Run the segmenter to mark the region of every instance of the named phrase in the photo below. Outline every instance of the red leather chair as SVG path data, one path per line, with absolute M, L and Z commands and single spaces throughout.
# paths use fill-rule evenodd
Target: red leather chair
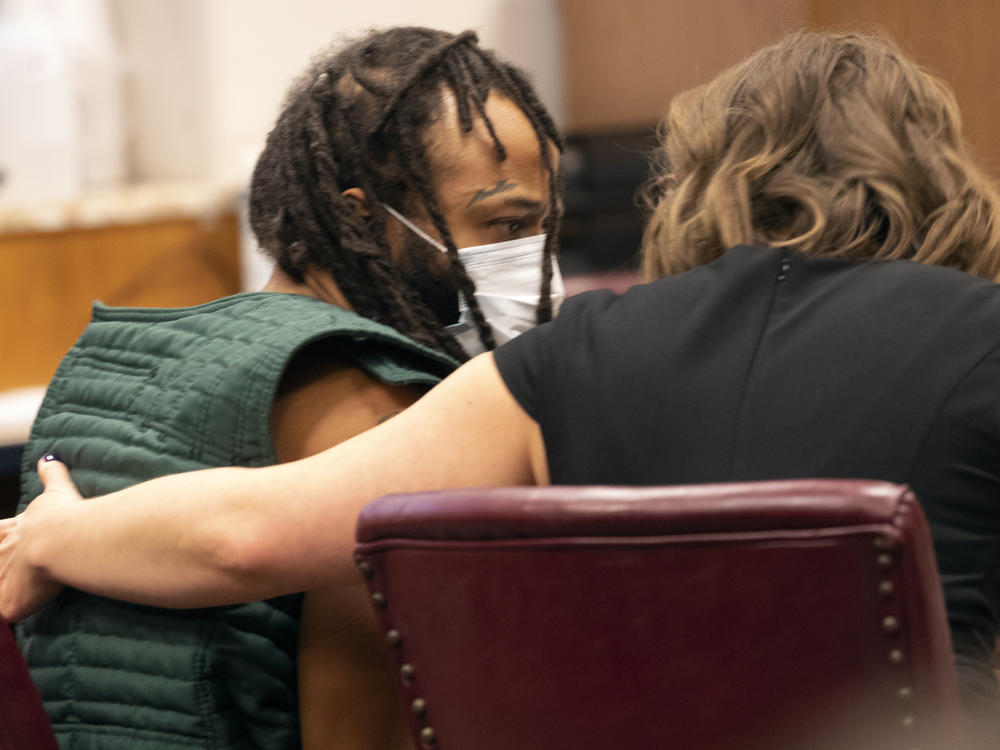
M 39 695 L 18 649 L 9 625 L 0 618 L 0 750 L 58 750 L 57 744 Z
M 395 662 L 417 746 L 445 750 L 585 750 L 589 748 L 712 750 L 933 747 L 956 716 L 957 691 L 941 590 L 926 523 L 914 496 L 905 488 L 880 482 L 812 480 L 651 488 L 574 487 L 474 489 L 389 496 L 368 504 L 359 518 L 357 561 L 367 580 Z

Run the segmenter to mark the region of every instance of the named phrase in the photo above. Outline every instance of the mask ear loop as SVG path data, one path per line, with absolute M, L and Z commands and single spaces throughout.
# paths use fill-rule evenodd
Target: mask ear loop
M 381 203 L 382 208 L 407 228 L 413 232 L 418 236 L 443 253 L 448 254 L 447 248 L 440 242 L 421 229 L 395 209 L 385 203 Z M 484 341 L 484 345 L 489 349 L 492 344 L 487 345 Z M 464 299 L 464 295 L 459 296 L 460 301 Z M 467 299 L 465 304 L 468 304 Z
M 421 229 L 393 208 L 383 203 L 382 206 L 387 212 L 420 237 L 442 252 L 447 254 L 448 250 L 444 245 Z

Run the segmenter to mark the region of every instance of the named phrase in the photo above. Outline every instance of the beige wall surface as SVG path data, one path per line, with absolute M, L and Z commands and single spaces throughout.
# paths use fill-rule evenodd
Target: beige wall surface
M 481 42 L 531 72 L 542 99 L 559 121 L 564 110 L 561 36 L 557 0 L 367 0 L 358 3 L 326 0 L 113 0 L 117 30 L 126 64 L 126 113 L 134 124 L 130 156 L 135 178 L 142 180 L 205 178 L 243 183 L 279 111 L 286 89 L 315 53 L 335 42 L 372 28 L 396 25 L 424 25 L 456 32 L 471 28 L 478 30 Z

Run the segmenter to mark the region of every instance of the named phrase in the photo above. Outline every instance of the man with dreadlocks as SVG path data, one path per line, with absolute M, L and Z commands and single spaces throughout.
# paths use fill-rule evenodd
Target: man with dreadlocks
M 231 464 L 256 466 L 292 460 L 323 450 L 385 420 L 405 407 L 472 353 L 491 348 L 552 314 L 562 289 L 554 259 L 559 220 L 558 133 L 521 72 L 478 46 L 473 32 L 455 35 L 423 28 L 397 28 L 370 34 L 314 62 L 293 88 L 254 170 L 249 215 L 261 248 L 277 262 L 275 272 L 263 292 L 237 295 L 191 309 L 127 310 L 95 306 L 94 319 L 54 376 L 25 452 L 23 499 L 39 494 L 34 465 L 43 450 L 57 450 L 87 493 L 99 494 L 172 472 Z M 320 586 L 308 593 L 237 606 L 187 611 L 139 607 L 68 591 L 22 626 L 22 645 L 62 746 L 104 749 L 390 747 L 404 744 L 405 730 L 362 585 Z

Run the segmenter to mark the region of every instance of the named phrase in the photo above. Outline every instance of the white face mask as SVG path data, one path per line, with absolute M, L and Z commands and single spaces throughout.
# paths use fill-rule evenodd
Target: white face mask
M 476 300 L 491 329 L 498 346 L 536 325 L 536 314 L 542 275 L 542 261 L 546 235 L 539 235 L 497 243 L 458 249 L 459 259 L 476 288 Z M 446 328 L 459 342 L 471 357 L 485 350 L 464 298 L 460 294 L 459 303 L 460 321 Z M 565 296 L 565 288 L 556 259 L 552 259 L 551 297 L 553 317 L 557 312 Z M 392 208 L 383 204 L 385 210 L 422 238 L 443 252 L 447 252 L 447 248 Z

